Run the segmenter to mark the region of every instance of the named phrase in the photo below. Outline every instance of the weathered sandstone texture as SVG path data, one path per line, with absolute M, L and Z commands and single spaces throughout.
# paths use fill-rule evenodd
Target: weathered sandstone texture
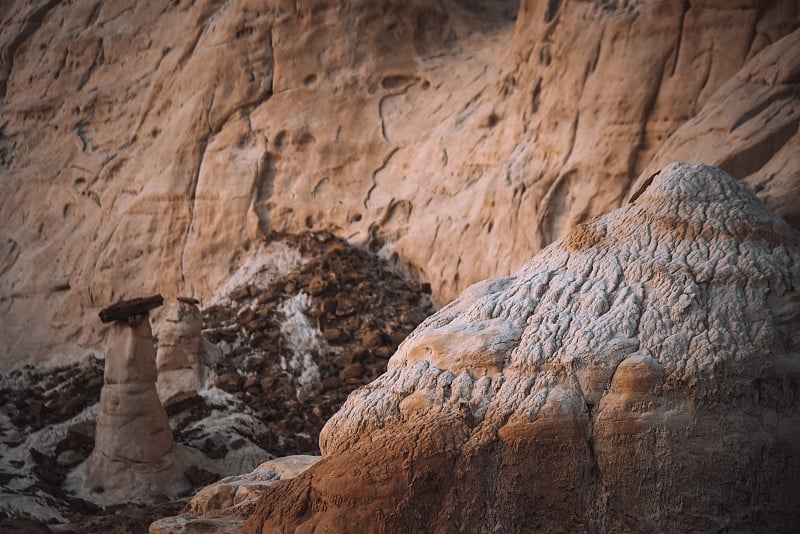
M 643 182 L 661 167 L 674 160 L 701 161 L 720 167 L 733 176 L 743 179 L 762 200 L 795 228 L 800 228 L 800 122 L 800 31 L 795 31 L 764 51 L 751 61 L 709 98 L 700 113 L 680 127 L 660 148 L 640 177 L 639 182 Z M 631 191 L 639 189 L 635 184 Z
M 716 532 L 720 530 L 789 532 L 800 523 L 800 234 L 768 209 L 743 185 L 715 167 L 680 163 L 667 166 L 629 204 L 601 218 L 572 228 L 565 238 L 544 249 L 513 276 L 479 282 L 417 328 L 392 356 L 387 373 L 354 393 L 323 430 L 320 441 L 324 459 L 294 479 L 267 489 L 243 532 L 583 532 Z
M 259 496 L 268 488 L 281 481 L 287 481 L 311 467 L 321 459 L 317 456 L 295 455 L 268 461 L 258 466 L 253 472 L 238 476 L 228 477 L 203 489 L 191 499 L 180 516 L 164 518 L 153 523 L 149 528 L 150 534 L 191 534 L 212 531 L 218 534 L 230 532 L 238 534 L 248 516 L 252 513 Z
M 158 345 L 156 360 L 158 377 L 156 384 L 160 400 L 164 402 L 178 394 L 201 389 L 203 385 L 203 371 L 200 361 L 201 335 L 202 323 L 197 301 L 181 298 L 167 304 L 157 328 Z
M 74 358 L 102 345 L 103 333 L 87 327 L 99 304 L 138 294 L 188 295 L 206 301 L 246 259 L 249 249 L 271 231 L 323 230 L 387 255 L 432 286 L 435 298 L 443 305 L 477 280 L 510 273 L 569 228 L 622 205 L 637 177 L 679 157 L 718 164 L 755 186 L 761 199 L 794 222 L 798 203 L 797 88 L 800 59 L 797 0 L 582 1 L 376 0 L 96 1 L 17 0 L 0 5 L 0 251 L 0 368 Z
M 156 388 L 157 373 L 155 352 L 149 318 L 146 314 L 131 317 L 129 322 L 115 322 L 111 328 L 99 412 L 97 418 L 94 450 L 87 460 L 68 476 L 66 487 L 80 497 L 106 505 L 127 502 L 150 502 L 157 494 L 174 498 L 192 486 L 183 474 L 187 464 L 182 450 L 174 444 L 167 414 L 160 402 Z

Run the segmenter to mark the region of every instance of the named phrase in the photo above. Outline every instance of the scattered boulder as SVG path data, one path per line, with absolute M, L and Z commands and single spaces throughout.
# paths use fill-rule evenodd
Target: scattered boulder
M 320 433 L 323 460 L 294 479 L 266 489 L 244 529 L 245 533 L 317 531 L 356 532 L 380 528 L 392 531 L 547 532 L 717 532 L 721 525 L 736 531 L 791 531 L 800 521 L 800 276 L 800 235 L 761 203 L 746 187 L 717 168 L 683 163 L 669 165 L 628 205 L 591 223 L 573 227 L 567 237 L 534 257 L 516 275 L 475 284 L 449 305 L 423 322 L 401 345 L 383 376 L 353 393 Z
M 388 357 L 417 324 L 433 311 L 432 301 L 421 285 L 402 276 L 384 260 L 324 232 L 307 232 L 299 235 L 277 234 L 270 236 L 270 258 L 292 257 L 293 261 L 280 266 L 254 257 L 244 262 L 244 271 L 231 276 L 239 285 L 225 285 L 201 312 L 203 353 L 209 347 L 219 355 L 208 360 L 209 369 L 215 374 L 214 386 L 231 394 L 255 412 L 270 430 L 251 436 L 255 443 L 276 456 L 319 453 L 318 443 L 319 433 L 326 420 L 340 407 L 349 393 L 385 372 Z M 224 454 L 217 446 L 207 448 L 211 454 Z

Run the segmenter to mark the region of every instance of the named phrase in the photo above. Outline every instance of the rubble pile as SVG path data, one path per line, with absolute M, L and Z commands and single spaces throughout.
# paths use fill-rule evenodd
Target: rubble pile
M 386 370 L 387 361 L 399 344 L 433 309 L 429 296 L 430 286 L 408 281 L 392 270 L 386 262 L 325 233 L 308 233 L 296 236 L 286 235 L 279 238 L 300 251 L 305 261 L 295 269 L 275 279 L 265 287 L 254 284 L 239 286 L 217 304 L 202 311 L 204 339 L 217 347 L 219 355 L 213 364 L 217 387 L 231 393 L 255 410 L 269 426 L 268 443 L 259 444 L 276 456 L 319 453 L 318 432 L 330 416 L 336 412 L 351 391 L 375 379 Z

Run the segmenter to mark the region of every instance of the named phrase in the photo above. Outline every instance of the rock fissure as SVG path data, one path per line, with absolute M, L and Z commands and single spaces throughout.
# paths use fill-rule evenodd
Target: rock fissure
M 382 164 L 371 173 L 371 179 L 372 183 L 367 192 L 364 202 L 364 208 L 370 209 L 368 204 L 373 192 L 378 187 L 377 175 L 386 168 L 392 158 L 400 149 L 400 147 L 395 147 L 390 150 L 383 160 Z

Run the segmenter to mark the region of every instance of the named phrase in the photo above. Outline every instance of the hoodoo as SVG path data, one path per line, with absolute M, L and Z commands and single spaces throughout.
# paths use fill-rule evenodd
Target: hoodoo
M 77 494 L 89 500 L 103 504 L 110 504 L 151 500 L 154 495 L 174 496 L 191 488 L 183 474 L 185 466 L 175 445 L 166 412 L 160 402 L 156 388 L 157 373 L 156 356 L 149 319 L 149 309 L 162 303 L 161 298 L 149 303 L 144 299 L 120 303 L 101 312 L 101 318 L 115 321 L 108 337 L 103 388 L 101 394 L 94 449 L 89 457 L 69 478 L 68 487 Z

